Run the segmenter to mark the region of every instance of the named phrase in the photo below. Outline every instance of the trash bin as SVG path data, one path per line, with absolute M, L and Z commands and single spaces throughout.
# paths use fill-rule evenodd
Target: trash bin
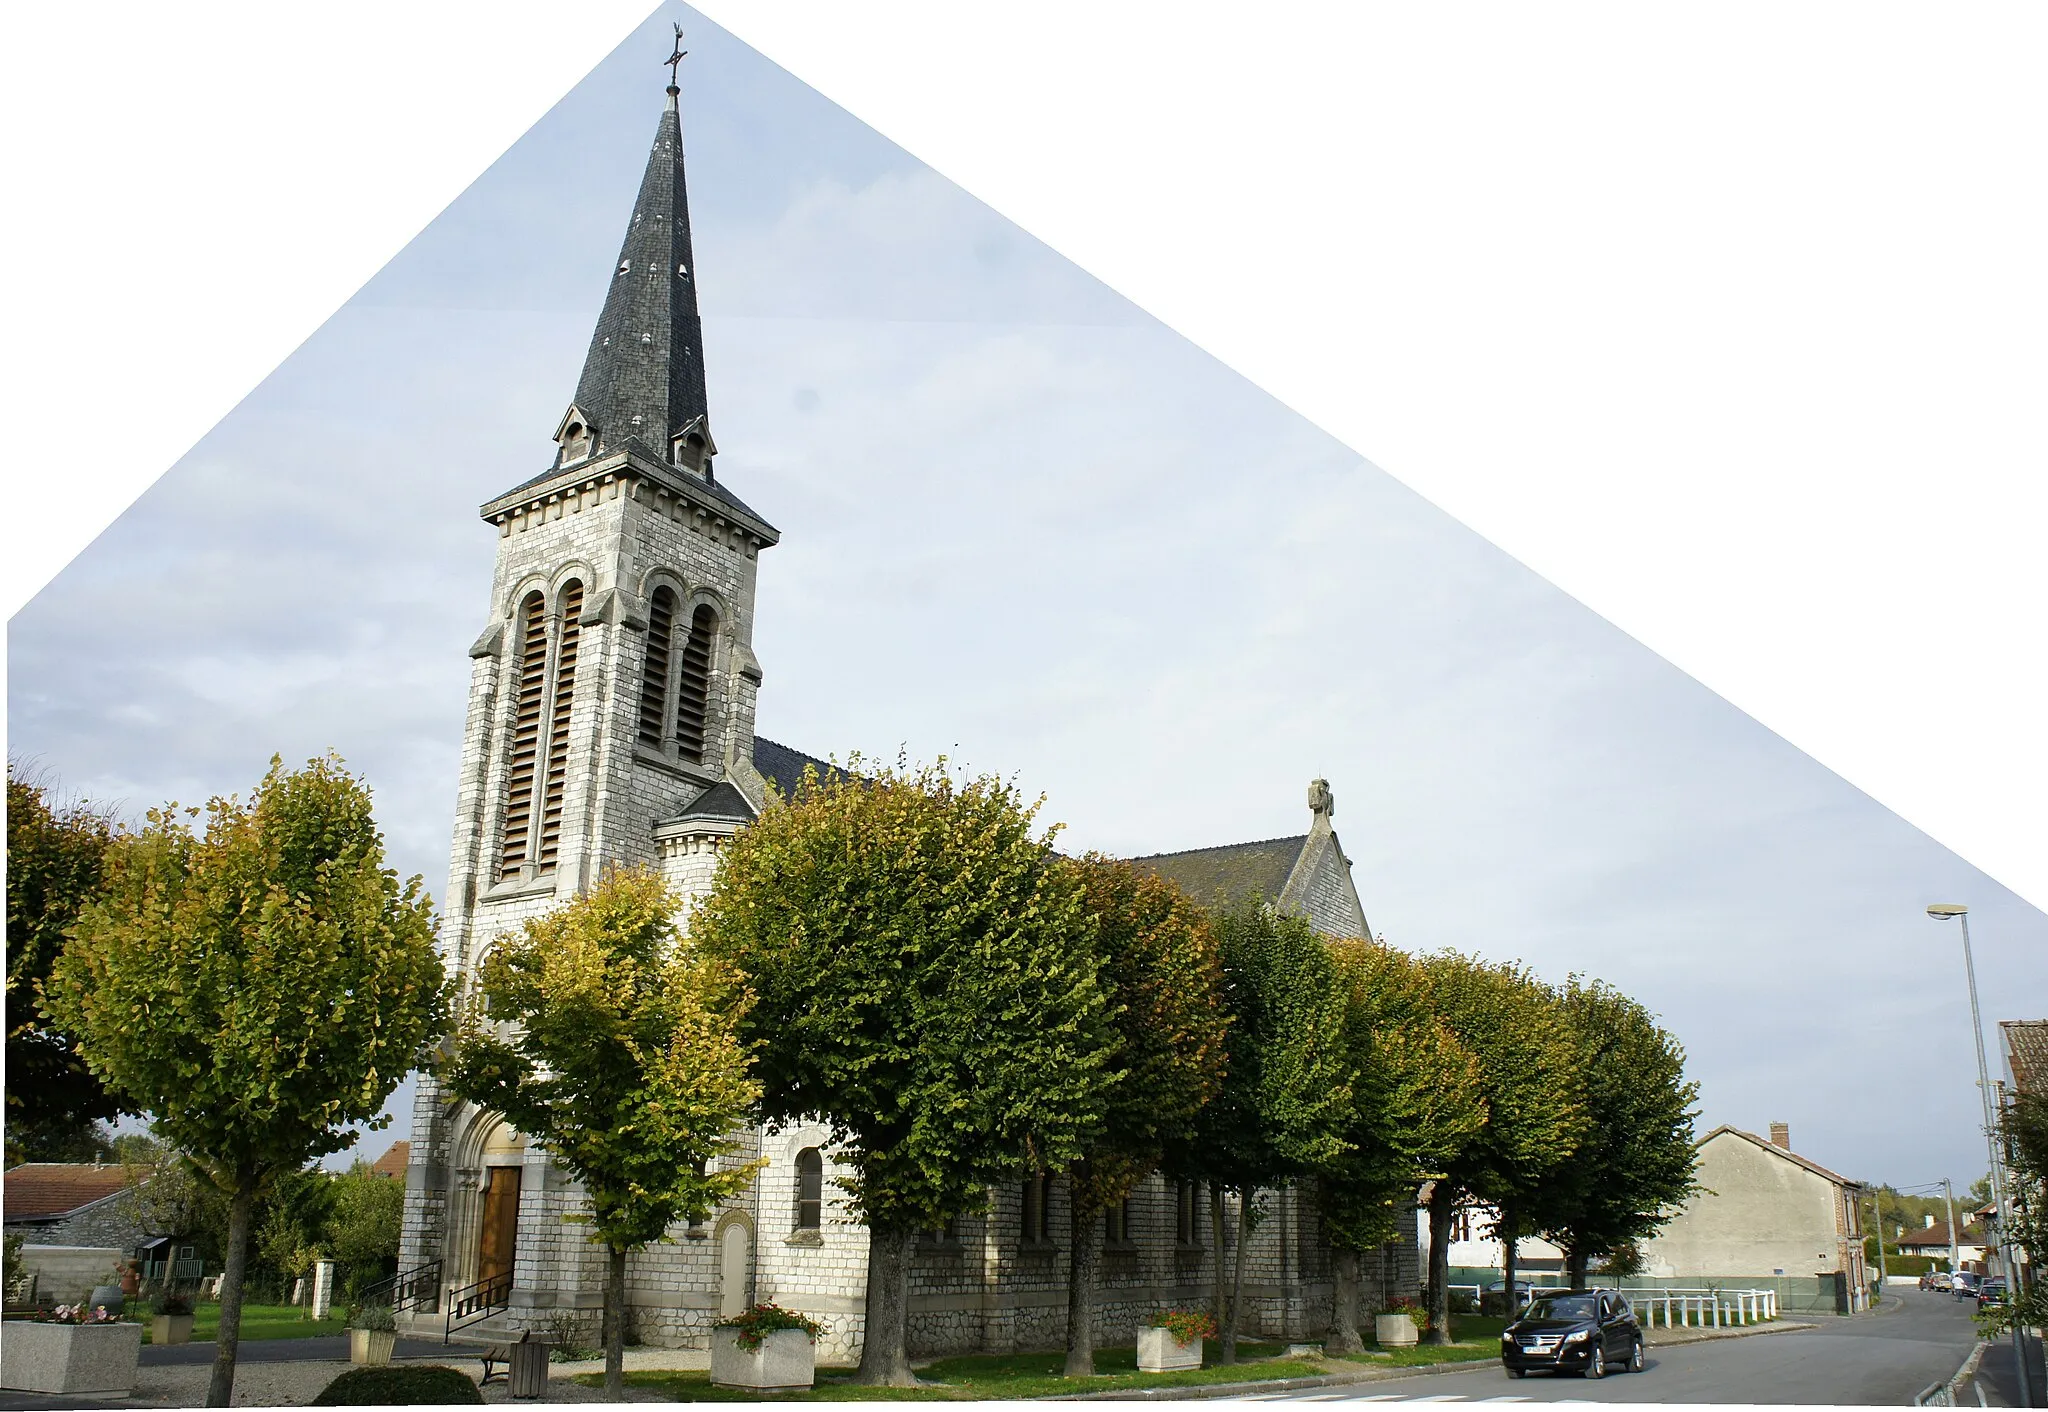
M 529 1332 L 511 1346 L 507 1378 L 508 1393 L 512 1398 L 535 1399 L 543 1397 L 547 1387 L 550 1344 L 544 1339 L 536 1339 Z

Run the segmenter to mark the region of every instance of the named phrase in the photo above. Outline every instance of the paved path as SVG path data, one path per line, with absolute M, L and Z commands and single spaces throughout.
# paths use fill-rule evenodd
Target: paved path
M 1252 1401 L 1738 1403 L 1868 1405 L 1908 1405 L 1921 1389 L 1952 1376 L 1974 1346 L 1976 1337 L 1967 1302 L 1933 1292 L 1894 1288 L 1878 1314 L 1820 1319 L 1810 1331 L 1651 1346 L 1645 1371 L 1591 1382 L 1576 1376 L 1535 1375 L 1511 1381 L 1497 1363 L 1478 1364 L 1472 1370 L 1244 1398 Z

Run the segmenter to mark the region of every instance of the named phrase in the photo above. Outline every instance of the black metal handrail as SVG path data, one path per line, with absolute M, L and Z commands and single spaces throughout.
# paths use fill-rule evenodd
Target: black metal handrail
M 365 1305 L 376 1303 L 388 1304 L 394 1314 L 411 1310 L 419 1310 L 426 1313 L 438 1312 L 439 1292 L 442 1264 L 439 1259 L 400 1273 L 367 1287 L 356 1296 L 357 1303 Z
M 493 1314 L 508 1307 L 512 1281 L 510 1271 L 474 1283 L 451 1294 L 444 1332 L 444 1344 L 449 1342 L 454 1330 L 479 1322 Z

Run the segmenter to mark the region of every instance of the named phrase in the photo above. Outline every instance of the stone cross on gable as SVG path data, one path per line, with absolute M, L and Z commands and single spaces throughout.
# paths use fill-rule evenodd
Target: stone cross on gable
M 1327 779 L 1318 778 L 1310 782 L 1308 790 L 1308 802 L 1313 814 L 1322 817 L 1334 817 L 1334 798 Z

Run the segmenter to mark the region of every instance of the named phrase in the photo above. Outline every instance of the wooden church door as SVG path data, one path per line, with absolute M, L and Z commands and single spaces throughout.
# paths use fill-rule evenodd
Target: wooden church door
M 518 1215 L 521 1169 L 515 1166 L 494 1166 L 489 1168 L 483 1200 L 478 1276 L 479 1283 L 502 1276 L 508 1277 L 512 1274 Z

